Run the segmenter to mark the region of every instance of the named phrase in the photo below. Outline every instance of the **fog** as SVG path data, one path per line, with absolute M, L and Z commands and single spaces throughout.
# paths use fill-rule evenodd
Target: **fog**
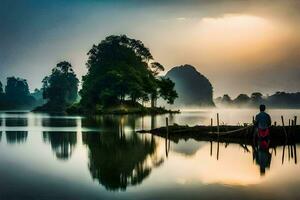
M 241 1 L 228 0 L 218 1 L 170 1 L 103 1 L 98 0 L 83 1 L 79 0 L 73 1 L 47 1 L 27 0 L 16 1 L 0 0 L 0 44 L 0 79 L 3 83 L 6 77 L 14 75 L 27 79 L 31 90 L 37 87 L 41 87 L 41 81 L 59 61 L 66 60 L 72 63 L 79 78 L 86 73 L 85 63 L 87 58 L 86 54 L 93 44 L 98 43 L 107 36 L 113 34 L 126 34 L 131 37 L 142 40 L 150 49 L 156 60 L 162 63 L 167 70 L 175 66 L 188 63 L 193 65 L 202 73 L 207 76 L 214 86 L 214 97 L 227 93 L 234 96 L 240 93 L 250 93 L 257 91 L 265 94 L 280 91 L 299 92 L 300 78 L 300 62 L 299 58 L 300 48 L 299 21 L 299 1 L 294 0 L 280 1 L 263 1 L 259 0 Z

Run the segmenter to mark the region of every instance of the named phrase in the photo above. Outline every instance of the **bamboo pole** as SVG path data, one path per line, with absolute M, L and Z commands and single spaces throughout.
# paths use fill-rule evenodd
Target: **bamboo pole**
M 169 139 L 165 138 L 165 152 L 167 159 L 168 157 L 168 148 L 167 145 L 168 147 L 167 140 Z
M 284 120 L 283 116 L 281 116 L 282 124 L 282 126 L 287 140 L 287 132 L 285 128 Z
M 212 146 L 213 144 L 211 140 L 210 142 L 210 156 L 212 156 L 212 152 L 213 148 Z
M 282 159 L 282 165 L 284 163 L 285 149 L 285 145 L 283 146 Z
M 219 160 L 219 140 L 217 143 L 217 160 Z
M 217 130 L 219 136 L 219 113 L 217 113 Z
M 166 117 L 166 134 L 165 145 L 166 157 L 168 157 L 168 144 L 169 132 L 169 128 L 168 117 Z
M 169 131 L 169 124 L 168 117 L 166 117 L 166 133 L 168 139 Z
M 297 157 L 296 144 L 294 144 L 294 156 L 295 164 L 297 164 Z
M 211 118 L 210 125 L 210 131 L 212 134 L 213 130 L 213 118 Z
M 295 139 L 295 135 L 294 126 L 294 120 L 291 120 L 291 127 L 289 128 L 290 132 L 289 130 L 289 135 L 292 135 L 293 137 L 293 141 Z
M 288 161 L 290 161 L 290 145 L 288 145 Z

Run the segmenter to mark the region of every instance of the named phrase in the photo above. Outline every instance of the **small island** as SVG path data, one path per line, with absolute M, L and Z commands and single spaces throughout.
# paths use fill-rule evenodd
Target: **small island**
M 82 77 L 82 88 L 79 92 L 80 98 L 78 98 L 78 92 L 79 81 L 74 72 L 71 64 L 65 61 L 58 63 L 52 71 L 51 75 L 47 76 L 43 79 L 43 85 L 42 89 L 43 94 L 43 98 L 47 100 L 47 103 L 34 109 L 35 112 L 65 112 L 69 114 L 152 114 L 175 113 L 179 112 L 178 110 L 174 111 L 157 106 L 157 99 L 161 98 L 169 104 L 173 104 L 178 95 L 175 89 L 175 83 L 168 78 L 158 76 L 160 72 L 164 71 L 164 67 L 159 63 L 155 61 L 150 51 L 141 41 L 129 38 L 125 35 L 115 36 L 113 35 L 106 38 L 97 45 L 93 45 L 92 49 L 88 53 L 88 60 L 86 64 L 88 71 L 86 75 Z

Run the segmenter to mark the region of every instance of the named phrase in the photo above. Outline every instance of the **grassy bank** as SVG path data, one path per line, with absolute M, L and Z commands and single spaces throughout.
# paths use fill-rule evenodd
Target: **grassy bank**
M 127 114 L 140 114 L 144 115 L 157 114 L 176 113 L 180 113 L 180 111 L 178 110 L 169 110 L 162 107 L 154 107 L 154 108 L 142 106 L 141 104 L 137 103 L 126 102 L 124 103 L 106 107 L 100 106 L 96 106 L 96 108 L 90 109 L 86 109 L 82 107 L 78 104 L 75 104 L 71 106 L 66 109 L 66 113 L 71 114 L 82 114 L 86 115 L 103 114 L 120 114 L 118 115 Z

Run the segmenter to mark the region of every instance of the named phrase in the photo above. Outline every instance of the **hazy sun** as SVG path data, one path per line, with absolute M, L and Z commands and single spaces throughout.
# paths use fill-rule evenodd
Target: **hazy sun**
M 284 39 L 283 29 L 270 20 L 261 17 L 248 15 L 226 15 L 216 18 L 205 18 L 201 19 L 200 24 L 197 31 L 197 35 L 199 39 L 200 51 L 205 52 L 205 56 L 209 56 L 223 58 L 220 60 L 239 60 L 243 61 L 251 59 L 255 57 L 260 57 L 267 52 L 272 53 L 272 50 L 275 45 L 279 45 Z

